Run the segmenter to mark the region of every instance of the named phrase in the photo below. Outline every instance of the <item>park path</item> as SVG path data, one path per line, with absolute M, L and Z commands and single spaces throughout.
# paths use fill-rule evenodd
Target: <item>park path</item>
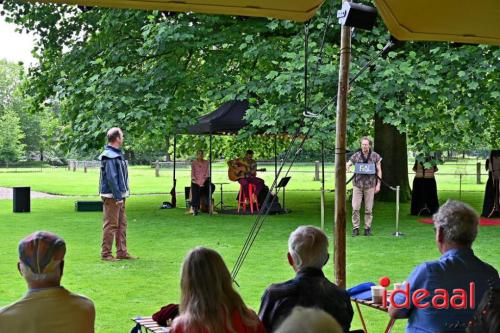
M 4 187 L 0 187 L 0 200 L 8 200 L 13 198 L 13 190 L 12 188 Z M 63 196 L 50 194 L 42 192 L 32 191 L 31 192 L 31 198 L 60 198 L 65 196 Z

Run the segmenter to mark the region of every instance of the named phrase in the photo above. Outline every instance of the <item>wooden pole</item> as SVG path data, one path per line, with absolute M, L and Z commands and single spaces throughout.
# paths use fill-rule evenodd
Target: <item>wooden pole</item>
M 335 163 L 335 210 L 334 235 L 334 272 L 337 285 L 344 289 L 346 285 L 346 136 L 347 106 L 349 83 L 349 73 L 351 50 L 351 27 L 342 26 L 341 31 L 340 62 L 337 101 L 336 130 Z
M 159 177 L 160 175 L 160 165 L 158 160 L 156 160 L 155 163 L 155 177 Z
M 174 133 L 174 137 L 173 162 L 173 192 L 175 199 L 175 200 L 172 200 L 173 207 L 176 208 L 176 156 L 177 137 Z
M 211 215 L 213 214 L 212 199 L 212 190 L 211 188 L 212 180 L 212 135 L 210 132 L 209 141 L 209 175 L 208 194 L 208 200 L 209 214 Z
M 274 171 L 275 175 L 274 180 L 276 183 L 277 185 L 277 134 L 275 134 L 274 139 L 274 165 Z
M 481 184 L 481 163 L 479 162 L 477 162 L 476 167 L 476 171 L 477 177 L 476 182 L 477 184 Z
M 324 145 L 324 141 L 322 139 L 321 144 L 321 228 L 324 232 L 325 226 L 325 172 L 324 168 L 325 164 Z

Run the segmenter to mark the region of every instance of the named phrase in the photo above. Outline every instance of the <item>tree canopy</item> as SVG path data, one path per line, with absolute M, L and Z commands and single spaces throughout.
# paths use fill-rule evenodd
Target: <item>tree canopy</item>
M 303 119 L 304 103 L 304 29 L 308 29 L 309 109 L 317 113 L 324 107 L 322 117 L 314 122 L 312 145 L 323 139 L 331 147 L 334 143 L 335 97 L 338 72 L 339 28 L 330 15 L 332 3 L 325 3 L 318 14 L 307 25 L 268 19 L 150 11 L 118 10 L 4 1 L 4 10 L 7 18 L 40 37 L 34 51 L 40 65 L 30 69 L 25 93 L 29 95 L 33 111 L 56 103 L 60 109 L 65 141 L 69 148 L 90 152 L 100 146 L 106 129 L 117 124 L 123 127 L 133 147 L 163 147 L 170 136 L 181 132 L 200 115 L 209 113 L 225 101 L 236 98 L 248 98 L 251 104 L 246 135 L 250 135 L 254 129 L 266 129 L 268 133 L 306 131 L 312 122 Z M 374 114 L 378 114 L 384 122 L 396 126 L 399 131 L 407 134 L 409 146 L 420 153 L 449 149 L 497 148 L 500 123 L 498 82 L 500 49 L 485 45 L 457 47 L 447 43 L 420 43 L 414 42 L 390 52 L 386 58 L 377 60 L 371 70 L 361 76 L 351 91 L 348 123 L 349 141 L 355 147 L 359 135 L 372 133 Z M 373 31 L 356 31 L 353 41 L 352 72 L 353 76 L 390 38 L 381 22 Z M 320 50 L 324 27 L 328 26 L 323 54 Z M 197 141 L 185 140 L 185 148 Z

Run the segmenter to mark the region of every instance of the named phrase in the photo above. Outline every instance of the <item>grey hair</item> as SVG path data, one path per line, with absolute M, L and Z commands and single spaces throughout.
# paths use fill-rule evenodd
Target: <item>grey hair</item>
M 50 272 L 41 274 L 33 273 L 31 269 L 25 265 L 21 260 L 20 263 L 20 270 L 23 276 L 27 281 L 33 282 L 46 281 L 44 282 L 54 281 L 58 281 L 59 278 L 60 280 L 61 273 L 60 262 L 61 264 L 62 260 L 57 260 L 59 261 L 54 261 L 57 266 L 56 267 L 55 271 Z
M 363 140 L 367 140 L 369 142 L 370 146 L 373 146 L 373 141 L 370 137 L 366 136 L 364 136 L 360 139 L 360 143 L 361 145 Z
M 332 316 L 321 309 L 317 308 L 308 308 L 297 306 L 293 310 L 289 316 L 285 319 L 276 332 L 277 333 L 315 333 L 319 332 L 324 333 L 343 333 L 344 331 L 337 321 Z
M 468 205 L 462 202 L 453 200 L 449 200 L 439 208 L 438 212 L 433 215 L 434 228 L 442 230 L 445 242 L 450 243 L 455 243 L 464 246 L 471 246 L 477 236 L 479 220 L 478 214 Z
M 328 258 L 328 238 L 322 230 L 313 226 L 300 226 L 293 232 L 291 234 L 288 241 L 288 248 L 289 252 L 292 257 L 296 267 L 300 270 L 307 267 L 312 267 L 320 269 L 324 266 Z

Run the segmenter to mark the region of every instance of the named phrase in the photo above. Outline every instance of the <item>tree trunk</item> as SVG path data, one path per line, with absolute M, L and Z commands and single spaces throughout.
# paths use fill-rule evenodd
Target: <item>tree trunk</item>
M 382 156 L 382 177 L 385 183 L 393 187 L 400 186 L 400 202 L 408 202 L 411 197 L 411 193 L 408 176 L 408 168 L 407 147 L 406 134 L 401 134 L 395 126 L 383 123 L 382 119 L 375 113 L 375 135 L 374 150 Z M 396 192 L 382 184 L 381 190 L 376 196 L 376 200 L 391 202 L 395 202 L 396 196 Z

